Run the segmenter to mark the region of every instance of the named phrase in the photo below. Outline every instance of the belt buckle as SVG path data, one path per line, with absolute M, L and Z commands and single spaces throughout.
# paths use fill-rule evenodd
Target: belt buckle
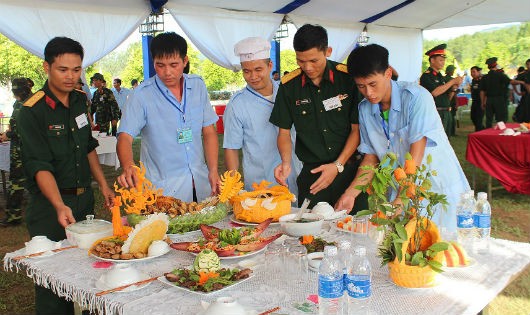
M 76 188 L 76 195 L 79 195 L 85 192 L 85 188 Z

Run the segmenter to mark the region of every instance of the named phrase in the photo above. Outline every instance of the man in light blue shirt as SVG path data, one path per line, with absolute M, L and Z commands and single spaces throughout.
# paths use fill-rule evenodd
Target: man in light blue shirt
M 218 140 L 214 125 L 218 118 L 210 104 L 205 84 L 200 76 L 183 74 L 183 70 L 188 62 L 187 51 L 187 44 L 184 38 L 172 32 L 158 34 L 152 41 L 150 48 L 154 63 L 156 75 L 142 83 L 130 97 L 124 109 L 119 130 L 117 152 L 124 172 L 118 177 L 119 184 L 127 188 L 134 186 L 137 182 L 133 158 L 132 147 L 133 137 L 140 134 L 142 138 L 140 159 L 146 167 L 146 177 L 158 188 L 163 188 L 163 195 L 175 197 L 187 202 L 195 200 L 200 201 L 209 196 L 218 193 Z
M 121 110 L 123 110 L 123 108 L 126 102 L 130 92 L 130 90 L 126 88 L 121 87 L 122 82 L 121 79 L 117 78 L 113 80 L 113 88 L 111 89 L 114 95 L 120 109 Z
M 267 40 L 256 37 L 249 37 L 238 42 L 234 48 L 235 54 L 240 57 L 243 77 L 247 83 L 246 87 L 233 95 L 224 114 L 224 137 L 223 146 L 225 150 L 225 162 L 228 170 L 237 170 L 239 166 L 239 150 L 243 149 L 243 174 L 246 191 L 251 191 L 253 182 L 259 184 L 263 179 L 273 184 L 276 182 L 274 176 L 274 168 L 282 162 L 277 148 L 276 141 L 279 129 L 268 121 L 271 113 L 278 88 L 278 82 L 273 81 L 270 77 L 272 66 L 270 58 L 270 44 Z M 301 168 L 301 164 L 293 153 L 293 160 L 294 170 L 288 179 L 289 190 L 297 196 L 296 178 Z
M 406 152 L 410 152 L 417 165 L 424 164 L 428 154 L 432 156 L 431 168 L 439 174 L 432 179 L 432 191 L 447 195 L 448 207 L 447 212 L 439 211 L 432 219 L 444 230 L 450 233 L 456 231 L 456 208 L 461 194 L 471 189 L 445 133 L 432 96 L 426 89 L 413 82 L 396 82 L 391 80 L 391 71 L 388 64 L 388 51 L 382 46 L 373 44 L 353 50 L 348 59 L 348 70 L 353 77 L 358 88 L 365 98 L 359 105 L 359 120 L 361 135 L 359 151 L 365 154 L 361 165 L 376 165 L 386 153 L 393 152 L 398 156 L 399 162 L 403 166 Z M 342 209 L 351 208 L 355 202 L 355 198 L 360 192 L 355 186 L 369 182 L 373 175 L 369 173 L 364 177 L 359 176 L 367 171 L 360 170 L 352 183 L 346 190 L 338 202 L 342 206 L 336 207 Z

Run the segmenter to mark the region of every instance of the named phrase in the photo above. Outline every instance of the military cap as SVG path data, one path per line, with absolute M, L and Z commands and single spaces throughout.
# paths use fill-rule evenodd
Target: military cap
M 430 57 L 433 56 L 439 55 L 443 57 L 446 57 L 446 53 L 445 50 L 447 46 L 446 44 L 441 44 L 439 45 L 434 47 L 426 52 L 425 55 Z
M 241 62 L 257 60 L 270 58 L 270 52 L 271 46 L 270 42 L 262 38 L 258 37 L 249 37 L 242 40 L 235 44 L 234 49 L 235 55 L 240 57 Z
M 492 58 L 488 58 L 485 63 L 490 66 L 494 66 L 497 62 L 498 58 L 496 57 L 490 57 Z
M 456 69 L 454 65 L 448 65 L 446 68 L 446 73 L 449 72 L 451 72 L 455 70 Z
M 92 77 L 91 79 L 94 80 L 99 80 L 104 81 L 104 76 L 100 73 L 95 73 Z

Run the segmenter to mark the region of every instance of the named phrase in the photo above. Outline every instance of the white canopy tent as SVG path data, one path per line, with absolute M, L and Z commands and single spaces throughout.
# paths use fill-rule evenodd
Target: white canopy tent
M 396 0 L 376 1 L 346 0 L 245 0 L 170 0 L 165 5 L 187 36 L 205 56 L 220 65 L 235 70 L 240 66 L 232 48 L 237 41 L 248 36 L 259 36 L 270 39 L 284 17 L 299 26 L 305 23 L 319 23 L 328 29 L 329 44 L 333 49 L 332 59 L 342 61 L 354 46 L 357 38 L 366 22 L 371 43 L 379 43 L 391 51 L 390 63 L 400 72 L 400 80 L 415 80 L 419 74 L 422 60 L 421 31 L 427 29 L 512 22 L 522 22 L 530 20 L 530 0 L 448 0 L 444 1 L 426 0 Z M 68 36 L 81 42 L 85 49 L 84 66 L 88 66 L 113 50 L 132 33 L 151 11 L 150 2 L 146 0 L 3 0 L 0 4 L 0 32 L 29 51 L 41 57 L 46 42 L 54 36 Z

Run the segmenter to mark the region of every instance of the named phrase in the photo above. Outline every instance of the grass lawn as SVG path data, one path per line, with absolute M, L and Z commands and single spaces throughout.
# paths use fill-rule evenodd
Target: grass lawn
M 493 190 L 492 214 L 492 236 L 520 242 L 530 242 L 530 196 L 507 193 L 504 189 Z M 0 314 L 25 314 L 34 313 L 34 306 L 33 302 L 34 296 L 33 282 L 23 273 L 6 272 L 2 270 L 0 274 Z M 514 280 L 485 310 L 484 314 L 522 314 L 527 315 L 530 311 L 530 267 L 528 267 L 518 275 L 514 275 Z M 457 136 L 451 138 L 451 143 L 470 183 L 474 167 L 464 159 L 467 141 L 467 135 L 474 130 L 468 116 L 463 118 L 462 124 L 457 131 Z M 0 245 L 0 252 L 3 257 L 7 253 L 23 247 L 25 241 L 30 240 L 26 228 L 23 226 L 0 229 L 0 237 L 2 241 Z M 101 194 L 96 190 L 95 194 L 96 200 L 95 210 L 98 218 L 110 219 L 110 213 L 103 208 Z M 486 191 L 487 175 L 479 169 L 476 173 L 476 183 L 475 192 Z M 115 171 L 113 167 L 103 166 L 107 181 L 112 185 L 120 171 Z M 221 149 L 219 161 L 219 171 L 224 172 L 223 153 Z M 137 160 L 139 156 L 139 143 L 137 139 L 134 144 L 134 155 Z M 494 179 L 493 183 L 498 186 L 498 182 Z

